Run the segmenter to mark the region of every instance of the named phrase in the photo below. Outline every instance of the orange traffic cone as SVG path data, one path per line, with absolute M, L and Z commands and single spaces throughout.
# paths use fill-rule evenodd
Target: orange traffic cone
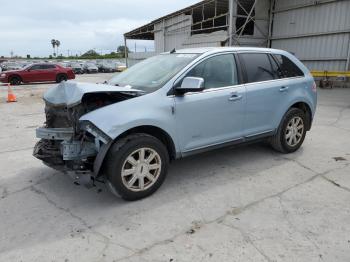
M 17 102 L 16 96 L 15 95 L 12 91 L 10 84 L 8 84 L 8 95 L 7 100 L 8 104 L 10 102 Z

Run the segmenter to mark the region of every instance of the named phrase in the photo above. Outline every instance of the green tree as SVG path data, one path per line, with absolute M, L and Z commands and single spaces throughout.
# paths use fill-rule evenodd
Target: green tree
M 120 45 L 119 47 L 118 45 L 117 52 L 122 54 L 123 58 L 125 55 L 125 46 L 124 45 Z M 127 53 L 130 53 L 130 51 L 128 47 L 126 47 Z
M 81 56 L 83 58 L 89 58 L 91 59 L 100 58 L 100 56 L 96 51 L 91 49 L 91 50 L 88 51 Z

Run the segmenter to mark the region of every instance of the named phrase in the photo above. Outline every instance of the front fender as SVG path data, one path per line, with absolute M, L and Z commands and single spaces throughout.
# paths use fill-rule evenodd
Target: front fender
M 80 119 L 80 121 L 88 121 L 93 124 L 113 140 L 119 137 L 120 135 L 129 130 L 141 126 L 152 126 L 160 128 L 170 135 L 174 142 L 176 151 L 178 148 L 175 132 L 175 118 L 173 111 L 174 101 L 172 97 L 168 97 L 161 93 L 156 92 L 150 94 L 137 97 L 117 103 L 101 108 L 84 115 Z

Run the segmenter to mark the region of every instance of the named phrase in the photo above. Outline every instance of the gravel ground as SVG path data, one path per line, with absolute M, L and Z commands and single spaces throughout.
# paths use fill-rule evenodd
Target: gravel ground
M 166 181 L 157 193 L 146 199 L 135 202 L 126 202 L 111 195 L 103 184 L 91 189 L 74 185 L 68 177 L 45 166 L 31 155 L 35 139 L 35 128 L 44 122 L 42 94 L 51 84 L 19 86 L 14 91 L 18 98 L 18 103 L 5 104 L 5 89 L 1 88 L 0 103 L 0 164 L 1 168 L 0 183 L 0 261 L 210 261 L 350 261 L 350 89 L 319 90 L 319 104 L 313 128 L 309 133 L 301 150 L 293 154 L 283 155 L 276 153 L 264 144 L 227 148 L 187 158 L 173 163 Z M 110 78 L 109 74 L 77 76 L 77 81 L 102 82 Z

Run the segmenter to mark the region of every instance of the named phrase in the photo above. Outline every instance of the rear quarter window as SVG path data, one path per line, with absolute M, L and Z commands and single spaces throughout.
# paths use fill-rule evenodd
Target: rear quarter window
M 302 70 L 287 57 L 283 55 L 274 54 L 273 56 L 274 56 L 278 63 L 280 68 L 280 70 L 283 76 L 287 78 L 292 77 L 300 77 L 304 76 L 304 74 Z

